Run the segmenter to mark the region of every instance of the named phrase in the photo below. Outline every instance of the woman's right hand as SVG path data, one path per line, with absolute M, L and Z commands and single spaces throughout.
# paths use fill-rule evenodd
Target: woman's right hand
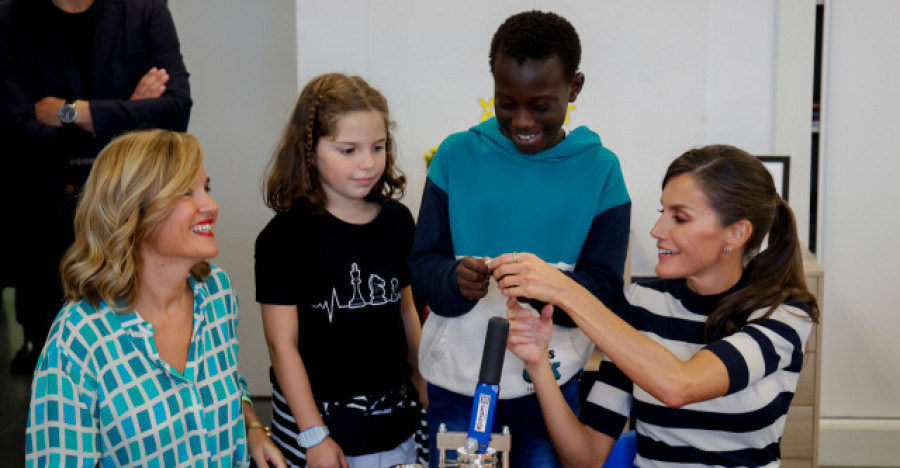
M 326 437 L 322 442 L 307 450 L 306 455 L 308 468 L 349 468 L 346 458 L 340 446 L 330 437 Z
M 553 327 L 552 318 L 554 306 L 548 304 L 542 309 L 540 317 L 534 317 L 532 310 L 522 307 L 515 297 L 510 297 L 507 302 L 508 309 L 507 314 L 509 321 L 509 331 L 507 348 L 524 362 L 528 367 L 540 363 L 543 359 L 548 359 L 549 347 Z
M 555 267 L 547 263 L 534 254 L 525 252 L 503 254 L 488 261 L 488 267 L 496 281 L 502 294 L 511 297 L 527 298 L 558 305 L 560 300 L 569 294 L 573 286 L 578 284 Z

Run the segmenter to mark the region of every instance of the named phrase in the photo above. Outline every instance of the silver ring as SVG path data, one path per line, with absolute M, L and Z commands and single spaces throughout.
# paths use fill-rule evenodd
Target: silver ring
M 517 253 L 515 252 L 513 252 L 513 259 L 514 263 L 518 263 L 517 257 Z

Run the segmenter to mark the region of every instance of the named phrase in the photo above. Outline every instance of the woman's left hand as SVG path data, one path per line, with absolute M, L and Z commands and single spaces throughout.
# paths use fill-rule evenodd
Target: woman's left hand
M 265 429 L 261 427 L 255 427 L 247 431 L 249 450 L 250 455 L 257 467 L 269 467 L 286 468 L 287 466 L 283 455 L 267 434 Z
M 573 281 L 558 269 L 550 265 L 532 253 L 522 252 L 504 254 L 489 260 L 487 264 L 501 291 L 506 297 L 516 297 L 524 299 L 534 299 L 548 303 L 557 304 Z
M 509 321 L 509 331 L 507 347 L 513 354 L 522 359 L 526 367 L 538 364 L 543 360 L 549 359 L 549 343 L 551 339 L 553 325 L 552 321 L 553 305 L 546 305 L 541 312 L 541 317 L 534 317 L 532 310 L 521 307 L 514 296 L 507 299 L 507 317 Z

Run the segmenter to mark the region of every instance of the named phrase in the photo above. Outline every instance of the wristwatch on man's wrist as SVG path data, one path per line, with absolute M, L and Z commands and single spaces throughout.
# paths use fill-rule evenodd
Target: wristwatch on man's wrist
M 298 444 L 305 449 L 309 449 L 321 443 L 325 438 L 329 436 L 329 429 L 325 426 L 313 426 L 300 432 L 297 438 Z
M 59 119 L 61 124 L 66 125 L 70 125 L 74 123 L 77 117 L 77 111 L 75 105 L 75 100 L 67 100 L 63 106 L 59 109 L 58 113 Z

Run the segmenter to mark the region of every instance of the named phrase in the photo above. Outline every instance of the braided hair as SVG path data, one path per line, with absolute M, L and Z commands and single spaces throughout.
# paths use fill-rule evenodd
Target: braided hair
M 313 78 L 302 90 L 276 150 L 266 170 L 264 193 L 266 205 L 278 212 L 289 212 L 297 200 L 305 201 L 315 212 L 325 211 L 326 198 L 315 163 L 316 149 L 320 138 L 334 135 L 339 118 L 344 114 L 356 111 L 378 111 L 383 115 L 386 133 L 386 157 L 384 173 L 364 200 L 374 202 L 380 202 L 399 199 L 404 194 L 406 179 L 396 164 L 394 140 L 391 131 L 393 124 L 390 120 L 387 99 L 359 76 L 350 76 L 338 73 L 328 73 Z

